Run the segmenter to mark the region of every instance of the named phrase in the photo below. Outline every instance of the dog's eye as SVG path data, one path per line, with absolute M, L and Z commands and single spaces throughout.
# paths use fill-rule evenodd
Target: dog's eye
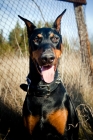
M 59 37 L 55 36 L 51 38 L 52 42 L 57 43 L 59 41 Z
M 42 39 L 41 37 L 36 36 L 34 40 L 33 40 L 35 44 L 37 44 L 41 43 Z

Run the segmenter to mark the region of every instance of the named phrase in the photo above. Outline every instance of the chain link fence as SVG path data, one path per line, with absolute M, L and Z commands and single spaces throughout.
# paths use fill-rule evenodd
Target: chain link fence
M 29 20 L 34 23 L 37 27 L 41 27 L 46 25 L 47 24 L 51 27 L 54 21 L 59 14 L 65 9 L 68 9 L 62 18 L 61 25 L 61 32 L 63 39 L 64 50 L 60 61 L 59 70 L 61 74 L 62 80 L 68 92 L 73 100 L 76 107 L 81 104 L 85 103 L 91 107 L 93 106 L 93 99 L 91 99 L 91 98 L 93 94 L 93 88 L 90 82 L 89 81 L 89 76 L 88 72 L 90 71 L 85 72 L 86 66 L 85 68 L 84 66 L 82 70 L 81 52 L 78 32 L 73 3 L 64 2 L 60 1 L 52 0 L 19 0 L 21 1 L 15 0 L 3 0 L 1 1 L 0 2 L 0 108 L 1 106 L 0 113 L 3 115 L 0 115 L 1 123 L 0 131 L 2 132 L 2 128 L 5 127 L 5 132 L 9 133 L 10 129 L 9 128 L 11 123 L 14 124 L 14 122 L 13 115 L 15 111 L 19 117 L 21 114 L 23 102 L 25 98 L 26 93 L 23 92 L 20 88 L 20 84 L 24 82 L 26 82 L 26 77 L 29 71 L 29 62 L 28 45 L 26 28 L 24 24 L 18 17 L 18 15 L 19 15 Z M 4 117 L 7 113 L 10 120 L 7 125 L 7 118 Z M 82 6 L 84 14 L 85 14 L 85 6 Z M 3 126 L 2 119 L 3 117 L 4 119 L 5 126 Z M 13 111 L 6 113 L 8 109 Z

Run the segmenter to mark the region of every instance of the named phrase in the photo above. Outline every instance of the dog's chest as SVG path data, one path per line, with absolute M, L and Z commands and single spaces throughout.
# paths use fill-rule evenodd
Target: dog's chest
M 27 107 L 26 110 L 28 110 L 28 114 L 29 114 L 26 121 L 30 122 L 29 125 L 30 123 L 29 129 L 30 127 L 30 133 L 31 133 L 38 128 L 40 131 L 44 131 L 45 129 L 45 132 L 50 133 L 51 131 L 56 132 L 62 135 L 62 133 L 63 135 L 65 130 L 68 114 L 67 110 L 64 108 L 62 108 L 62 99 L 58 98 L 58 100 L 55 100 L 55 97 L 54 99 L 52 95 L 52 99 L 51 97 L 40 97 L 26 98 L 25 106 Z M 24 111 L 23 113 L 25 113 Z
M 47 113 L 52 111 L 53 109 L 54 111 L 54 107 L 57 101 L 54 100 L 53 97 L 49 97 L 43 96 L 45 97 L 36 97 L 28 98 L 27 101 L 27 106 L 29 111 L 33 113 L 32 114 L 38 115 L 44 118 L 45 120 L 46 116 Z

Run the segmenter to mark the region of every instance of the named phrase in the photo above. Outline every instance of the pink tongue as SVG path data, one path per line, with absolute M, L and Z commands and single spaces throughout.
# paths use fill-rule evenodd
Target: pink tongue
M 43 79 L 46 83 L 51 83 L 54 79 L 54 72 L 55 74 L 54 70 L 54 66 L 48 67 L 44 67 L 46 66 L 42 67 L 41 72 Z

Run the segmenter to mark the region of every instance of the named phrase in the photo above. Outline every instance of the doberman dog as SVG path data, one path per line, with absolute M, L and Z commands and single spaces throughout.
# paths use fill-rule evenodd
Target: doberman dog
M 28 38 L 29 42 L 30 62 L 30 71 L 27 77 L 27 85 L 25 84 L 21 84 L 21 88 L 27 92 L 23 107 L 23 115 L 24 125 L 29 133 L 30 135 L 30 139 L 33 140 L 52 140 L 50 139 L 59 140 L 77 140 L 78 138 L 78 133 L 79 127 L 78 118 L 71 100 L 63 85 L 61 81 L 60 75 L 57 69 L 59 59 L 61 55 L 63 47 L 62 44 L 62 38 L 60 34 L 61 19 L 66 10 L 66 8 L 56 19 L 52 27 L 53 28 L 46 27 L 40 28 L 36 28 L 36 27 L 33 23 L 26 19 L 20 16 L 19 16 L 25 23 L 27 27 Z

